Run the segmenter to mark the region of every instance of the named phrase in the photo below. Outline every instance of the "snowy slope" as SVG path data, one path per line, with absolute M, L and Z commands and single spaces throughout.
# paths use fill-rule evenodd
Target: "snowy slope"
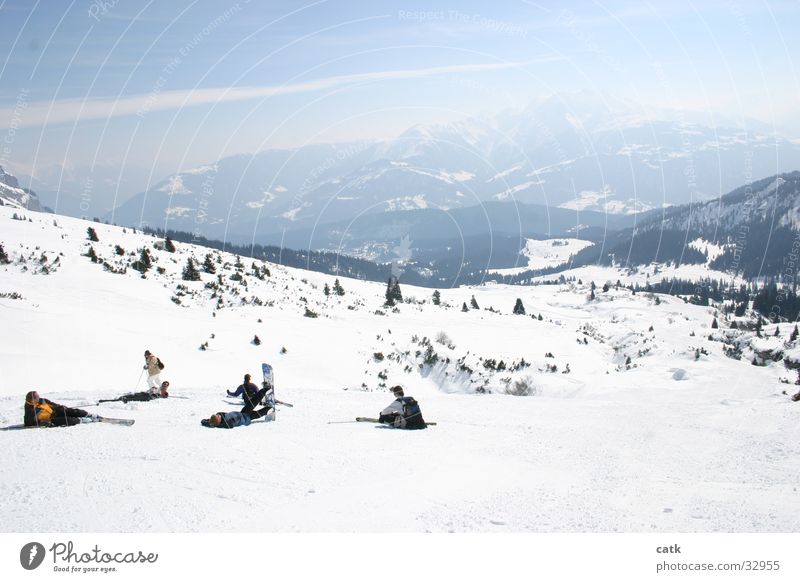
M 795 479 L 800 469 L 800 408 L 781 395 L 780 377 L 795 378 L 778 362 L 762 367 L 748 363 L 749 332 L 730 331 L 745 345 L 742 361 L 725 357 L 722 342 L 709 340 L 715 309 L 684 304 L 680 299 L 612 289 L 590 303 L 588 284 L 528 287 L 490 286 L 442 290 L 442 306 L 432 305 L 429 290 L 403 286 L 405 302 L 394 311 L 383 307 L 384 285 L 341 278 L 346 295 L 326 298 L 321 289 L 333 277 L 257 262 L 271 274 L 258 280 L 250 260 L 242 258 L 245 285 L 234 280 L 236 257 L 181 243 L 174 254 L 153 247 L 159 240 L 111 226 L 34 213 L 19 221 L 0 207 L 0 240 L 13 263 L 0 266 L 0 425 L 21 423 L 24 393 L 30 389 L 68 405 L 134 390 L 147 348 L 164 360 L 172 394 L 190 398 L 141 403 L 100 405 L 102 414 L 137 419 L 134 426 L 85 425 L 72 428 L 1 432 L 0 516 L 4 531 L 749 531 L 799 531 L 800 511 Z M 237 408 L 224 402 L 224 389 L 233 389 L 246 371 L 256 375 L 263 360 L 275 366 L 278 398 L 296 405 L 278 410 L 278 419 L 228 431 L 201 428 L 199 421 L 213 412 Z M 421 401 L 425 417 L 440 424 L 425 431 L 404 432 L 353 423 L 327 424 L 375 414 L 392 400 L 386 388 L 398 382 Z M 96 255 L 120 271 L 147 246 L 155 262 L 144 279 L 128 265 L 126 273 L 114 273 L 86 258 L 88 225 L 97 230 Z M 210 252 L 218 274 L 203 274 L 200 282 L 181 281 L 180 273 L 191 254 L 200 262 Z M 510 314 L 516 298 L 522 298 L 528 316 Z M 507 395 L 527 384 L 530 397 Z M 481 308 L 462 313 L 473 295 Z M 33 502 L 48 511 L 29 511 Z M 307 307 L 319 317 L 303 317 Z

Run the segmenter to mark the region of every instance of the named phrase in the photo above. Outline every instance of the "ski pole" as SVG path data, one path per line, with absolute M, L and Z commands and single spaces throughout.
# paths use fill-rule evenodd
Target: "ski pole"
M 354 421 L 330 421 L 326 424 L 337 424 L 352 423 L 356 423 L 361 421 L 357 421 L 353 420 Z
M 289 407 L 293 407 L 294 405 L 289 403 L 278 400 L 274 400 L 275 403 Z
M 142 368 L 141 372 L 136 384 L 135 390 L 138 390 L 138 387 L 145 370 L 145 368 Z

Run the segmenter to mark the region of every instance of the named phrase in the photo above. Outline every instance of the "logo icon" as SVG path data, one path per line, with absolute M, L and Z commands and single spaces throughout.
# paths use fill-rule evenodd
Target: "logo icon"
M 29 542 L 23 546 L 20 552 L 20 562 L 23 568 L 27 570 L 33 570 L 40 566 L 44 559 L 46 554 L 44 546 L 37 542 Z

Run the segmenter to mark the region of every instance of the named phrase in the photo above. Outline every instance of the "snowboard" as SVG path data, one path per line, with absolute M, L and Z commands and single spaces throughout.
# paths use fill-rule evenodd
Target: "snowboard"
M 266 363 L 262 363 L 262 377 L 263 375 L 262 387 L 269 388 L 264 398 L 264 404 L 272 406 L 273 421 L 276 419 L 275 394 L 274 391 L 274 372 L 272 366 Z

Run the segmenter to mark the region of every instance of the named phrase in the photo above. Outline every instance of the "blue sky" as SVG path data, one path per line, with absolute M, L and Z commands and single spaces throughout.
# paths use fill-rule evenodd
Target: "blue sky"
M 710 112 L 738 122 L 752 117 L 796 138 L 800 132 L 798 112 L 800 41 L 792 28 L 800 15 L 798 2 L 442 2 L 288 2 L 172 0 L 168 2 L 119 0 L 0 0 L 0 139 L 6 142 L 0 163 L 24 173 L 54 165 L 130 165 L 150 169 L 157 176 L 233 154 L 317 142 L 390 137 L 415 124 L 444 122 L 476 114 L 491 114 L 556 92 L 603 91 L 647 106 Z

